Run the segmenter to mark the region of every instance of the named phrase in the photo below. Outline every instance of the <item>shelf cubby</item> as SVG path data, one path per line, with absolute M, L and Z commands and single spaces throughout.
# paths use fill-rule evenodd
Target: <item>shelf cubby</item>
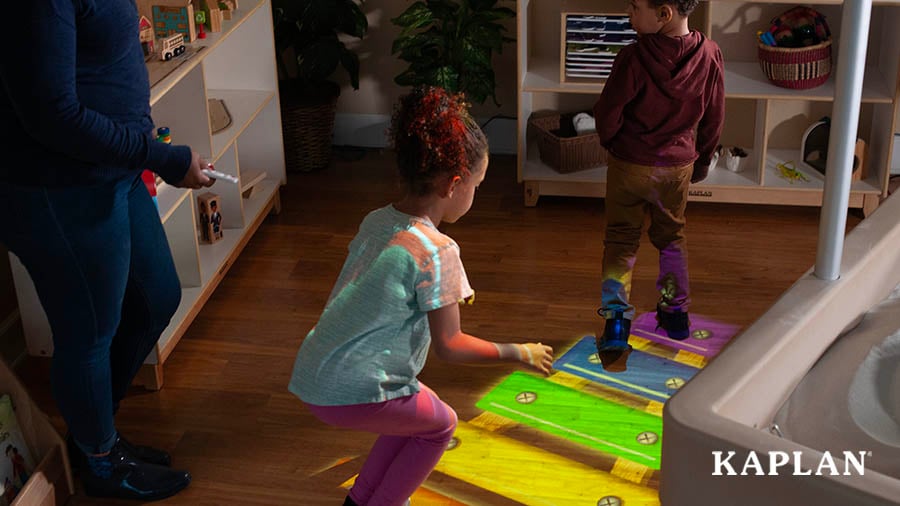
M 689 200 L 696 201 L 819 206 L 822 198 L 824 177 L 810 167 L 801 167 L 800 171 L 813 170 L 809 183 L 789 182 L 778 176 L 777 164 L 798 157 L 804 129 L 830 113 L 835 94 L 834 76 L 814 89 L 796 90 L 774 86 L 764 75 L 757 60 L 756 32 L 768 26 L 770 21 L 796 3 L 789 0 L 758 2 L 731 0 L 703 1 L 690 17 L 690 27 L 702 31 L 720 45 L 725 59 L 726 120 L 721 141 L 724 147 L 739 146 L 750 152 L 740 173 L 726 170 L 723 159 L 705 181 L 691 186 Z M 541 195 L 604 197 L 606 189 L 605 167 L 561 175 L 541 162 L 527 125 L 530 114 L 554 110 L 565 114 L 589 109 L 602 91 L 606 79 L 575 79 L 565 76 L 565 40 L 567 16 L 605 15 L 622 11 L 619 0 L 518 0 L 517 40 L 518 44 L 518 178 L 524 185 L 524 205 L 535 206 Z M 887 194 L 894 133 L 899 129 L 900 72 L 900 6 L 895 1 L 874 1 L 864 73 L 858 136 L 867 143 L 866 162 L 868 173 L 863 180 L 852 182 L 849 205 L 869 214 Z M 833 66 L 840 65 L 840 30 L 843 7 L 841 0 L 826 0 L 810 4 L 826 16 L 833 35 Z M 549 19 L 561 19 L 561 23 L 545 23 Z

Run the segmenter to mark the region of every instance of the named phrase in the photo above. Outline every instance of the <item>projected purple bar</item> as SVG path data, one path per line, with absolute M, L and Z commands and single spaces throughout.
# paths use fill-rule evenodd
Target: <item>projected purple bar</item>
M 714 357 L 739 330 L 738 326 L 717 321 L 699 314 L 690 314 L 690 322 L 691 336 L 683 341 L 678 341 L 668 338 L 662 329 L 656 329 L 657 325 L 655 311 L 639 315 L 632 323 L 631 334 L 640 337 L 659 343 L 671 348 L 692 352 L 709 358 Z

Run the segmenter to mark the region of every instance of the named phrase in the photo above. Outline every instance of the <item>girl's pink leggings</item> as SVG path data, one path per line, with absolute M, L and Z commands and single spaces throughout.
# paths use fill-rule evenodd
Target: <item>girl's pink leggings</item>
M 457 416 L 454 410 L 437 396 L 431 389 L 420 383 L 421 391 L 413 395 L 377 403 L 337 406 L 321 406 L 306 404 L 312 413 L 323 422 L 334 426 L 380 434 L 375 443 L 349 494 L 352 500 L 360 506 L 401 506 L 425 480 L 439 461 L 453 435 L 457 422 Z

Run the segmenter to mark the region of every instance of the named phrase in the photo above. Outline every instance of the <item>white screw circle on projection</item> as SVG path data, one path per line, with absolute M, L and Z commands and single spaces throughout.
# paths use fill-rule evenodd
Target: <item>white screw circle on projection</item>
M 636 438 L 637 442 L 643 445 L 650 445 L 655 444 L 658 440 L 658 435 L 655 433 L 650 431 L 646 431 L 639 434 Z
M 712 332 L 708 330 L 704 329 L 699 329 L 692 332 L 691 336 L 695 339 L 699 340 L 703 340 L 712 337 Z
M 623 502 L 619 497 L 615 496 L 606 496 L 597 501 L 597 506 L 622 506 Z
M 668 389 L 678 389 L 685 384 L 685 380 L 681 378 L 677 377 L 673 377 L 666 380 L 665 384 Z
M 518 403 L 523 404 L 529 404 L 535 402 L 537 395 L 535 392 L 528 391 L 524 391 L 517 394 L 515 398 Z

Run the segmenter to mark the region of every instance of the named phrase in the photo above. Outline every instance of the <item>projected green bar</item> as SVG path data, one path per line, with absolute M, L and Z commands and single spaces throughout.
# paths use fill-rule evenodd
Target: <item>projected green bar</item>
M 522 372 L 514 372 L 476 404 L 479 408 L 589 447 L 627 459 L 654 469 L 659 469 L 662 427 L 662 419 L 651 414 L 549 382 Z

